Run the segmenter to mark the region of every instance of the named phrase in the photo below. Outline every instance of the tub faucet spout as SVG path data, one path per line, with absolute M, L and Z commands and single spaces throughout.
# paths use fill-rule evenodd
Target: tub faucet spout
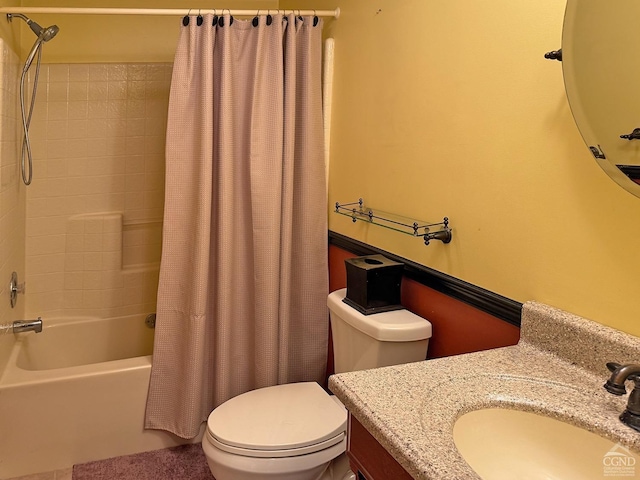
M 13 333 L 18 333 L 32 331 L 36 333 L 42 332 L 43 324 L 42 320 L 39 316 L 37 320 L 19 320 L 13 322 Z
M 615 363 L 607 363 L 607 367 L 612 373 L 610 377 L 605 383 L 604 388 L 610 393 L 620 396 L 626 393 L 625 384 L 626 380 L 634 380 L 634 387 L 629 396 L 627 407 L 619 418 L 624 423 L 635 430 L 640 431 L 640 365 L 636 364 L 630 364 L 622 365 Z

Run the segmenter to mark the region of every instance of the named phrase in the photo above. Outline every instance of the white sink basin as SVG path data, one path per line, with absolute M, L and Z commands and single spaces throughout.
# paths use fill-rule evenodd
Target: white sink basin
M 464 459 L 482 479 L 527 480 L 537 479 L 552 480 L 574 480 L 613 478 L 640 478 L 640 456 L 618 444 L 591 432 L 553 418 L 517 410 L 490 408 L 470 412 L 461 416 L 455 423 L 453 435 L 455 444 Z

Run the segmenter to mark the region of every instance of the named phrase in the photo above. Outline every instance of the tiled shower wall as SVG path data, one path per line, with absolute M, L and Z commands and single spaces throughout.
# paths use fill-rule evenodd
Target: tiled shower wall
M 17 128 L 18 124 L 18 87 L 17 81 L 19 69 L 17 56 L 8 46 L 4 40 L 0 38 L 0 325 L 7 325 L 23 316 L 24 310 L 24 298 L 21 299 L 13 310 L 10 306 L 9 285 L 12 270 L 24 274 L 24 261 L 25 193 L 20 184 L 18 165 L 18 156 L 19 136 Z M 4 368 L 14 341 L 13 335 L 3 335 L 4 329 L 0 328 L 0 375 Z
M 155 311 L 160 254 L 164 189 L 164 149 L 171 64 L 52 64 L 42 66 L 31 132 L 34 160 L 32 185 L 27 189 L 26 251 L 27 311 L 28 316 L 90 316 L 108 317 Z

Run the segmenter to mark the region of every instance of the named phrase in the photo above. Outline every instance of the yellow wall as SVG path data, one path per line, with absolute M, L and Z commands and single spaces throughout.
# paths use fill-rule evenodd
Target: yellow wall
M 336 39 L 336 62 L 329 203 L 353 201 L 362 195 L 372 207 L 432 221 L 448 215 L 454 230 L 454 241 L 446 246 L 436 242 L 426 248 L 419 240 L 375 227 L 351 223 L 348 219 L 330 213 L 330 228 L 519 301 L 538 300 L 640 336 L 640 323 L 634 301 L 639 287 L 640 260 L 634 251 L 635 239 L 640 237 L 640 200 L 620 188 L 601 171 L 585 147 L 571 117 L 564 92 L 561 64 L 543 59 L 543 53 L 560 47 L 564 2 L 545 0 L 534 2 L 450 0 L 443 2 L 419 0 L 280 0 L 280 8 L 342 8 L 340 20 L 327 22 L 326 33 Z M 72 62 L 171 61 L 179 26 L 175 18 L 137 17 L 85 17 L 33 15 L 43 25 L 58 23 L 62 33 L 45 48 L 45 62 Z M 179 8 L 213 6 L 205 0 L 113 0 L 108 6 Z M 224 1 L 225 8 L 275 8 L 277 0 Z M 101 6 L 101 1 L 55 0 L 46 5 Z M 23 31 L 23 51 L 33 44 L 32 33 Z M 23 0 L 25 6 L 46 3 L 39 0 Z
M 0 18 L 0 37 L 7 42 L 12 49 L 18 51 L 20 37 L 19 33 L 19 29 L 14 29 L 11 24 L 4 18 Z M 20 0 L 0 0 L 0 7 L 10 7 L 15 6 L 20 4 Z
M 126 62 L 163 62 L 172 61 L 179 31 L 180 19 L 176 17 L 152 16 L 140 16 L 50 15 L 34 14 L 30 16 L 42 26 L 57 24 L 61 29 L 54 41 L 47 43 L 44 53 L 44 61 L 51 63 Z M 215 3 L 226 8 L 251 9 L 277 8 L 278 0 L 226 0 L 222 2 L 212 2 L 208 0 L 112 0 L 108 2 L 97 0 L 23 0 L 22 6 L 73 7 L 155 8 L 185 9 L 185 13 L 191 8 L 215 8 Z M 22 32 L 23 54 L 27 53 L 36 38 L 26 27 Z M 191 14 L 196 15 L 198 10 L 193 10 Z
M 560 48 L 564 2 L 545 0 L 534 2 L 451 0 L 444 2 L 417 0 L 283 0 L 281 8 L 341 8 L 341 18 L 328 23 L 326 31 L 336 42 L 329 204 L 364 198 L 372 207 L 431 221 L 448 215 L 455 233 L 450 245 L 435 242 L 426 248 L 419 240 L 377 227 L 352 223 L 348 218 L 329 213 L 331 229 L 519 301 L 537 300 L 640 336 L 640 315 L 636 300 L 640 286 L 640 257 L 634 251 L 640 234 L 640 200 L 619 187 L 604 174 L 588 152 L 572 119 L 564 91 L 561 64 L 543 59 L 543 53 Z

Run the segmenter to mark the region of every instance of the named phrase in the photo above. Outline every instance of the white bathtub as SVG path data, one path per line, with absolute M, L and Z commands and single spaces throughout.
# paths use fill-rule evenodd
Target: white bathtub
M 0 479 L 66 468 L 73 464 L 178 445 L 186 441 L 168 433 L 142 429 L 152 360 L 153 330 L 144 325 L 144 314 L 108 319 L 45 319 L 42 333 L 27 332 L 16 335 L 17 340 L 6 368 L 0 379 Z

